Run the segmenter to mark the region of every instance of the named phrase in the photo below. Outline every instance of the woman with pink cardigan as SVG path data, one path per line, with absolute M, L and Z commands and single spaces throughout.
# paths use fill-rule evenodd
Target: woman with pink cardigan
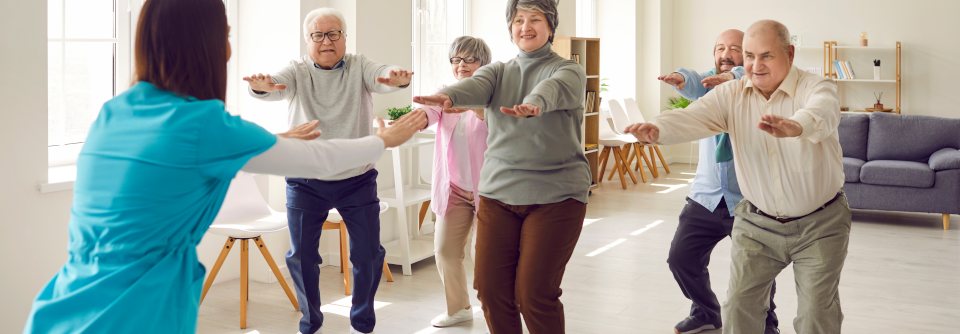
M 474 109 L 470 112 L 446 113 L 440 107 L 419 105 L 415 108 L 425 110 L 429 125 L 439 123 L 436 140 L 432 186 L 432 209 L 438 216 L 435 233 L 435 257 L 446 295 L 447 311 L 432 320 L 432 324 L 437 327 L 445 327 L 473 319 L 464 265 L 465 249 L 471 231 L 475 228 L 480 170 L 483 163 L 488 131 L 483 119 L 483 109 Z M 457 80 L 469 77 L 479 68 L 491 62 L 491 51 L 482 39 L 462 35 L 451 44 L 449 53 L 452 71 Z

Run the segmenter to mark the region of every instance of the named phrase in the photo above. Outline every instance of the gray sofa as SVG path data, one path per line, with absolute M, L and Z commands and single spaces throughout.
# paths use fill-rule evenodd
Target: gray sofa
M 960 139 L 960 119 L 915 115 L 902 115 L 882 113 L 842 115 L 839 127 L 839 138 L 843 153 L 844 189 L 851 208 L 858 209 L 938 213 L 943 214 L 943 229 L 949 229 L 950 214 L 960 214 Z

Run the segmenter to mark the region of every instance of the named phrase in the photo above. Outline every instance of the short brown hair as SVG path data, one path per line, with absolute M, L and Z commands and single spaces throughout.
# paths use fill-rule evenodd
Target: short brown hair
M 225 100 L 227 75 L 226 61 L 227 19 L 224 5 L 221 0 L 148 0 L 144 3 L 137 28 L 134 54 L 136 66 L 134 81 L 148 82 L 160 89 L 202 100 L 218 99 Z

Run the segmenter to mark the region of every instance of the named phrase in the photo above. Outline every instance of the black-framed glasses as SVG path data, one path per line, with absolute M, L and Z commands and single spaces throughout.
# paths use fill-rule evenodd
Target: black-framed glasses
M 325 32 L 316 32 L 309 34 L 313 42 L 318 43 L 322 42 L 325 38 L 329 38 L 330 41 L 335 41 L 339 40 L 342 36 L 344 32 L 337 30 L 339 31 L 332 31 L 324 33 Z
M 480 59 L 470 56 L 472 57 L 456 57 L 450 58 L 450 63 L 453 64 L 460 64 L 461 61 L 470 64 L 477 62 Z

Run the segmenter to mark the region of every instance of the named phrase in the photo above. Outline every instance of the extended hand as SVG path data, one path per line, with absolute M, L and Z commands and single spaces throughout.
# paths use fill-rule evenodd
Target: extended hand
M 427 125 L 427 119 L 425 113 L 422 109 L 417 109 L 395 120 L 392 127 L 387 128 L 381 118 L 375 118 L 379 124 L 379 130 L 376 136 L 380 137 L 384 142 L 386 147 L 395 147 L 400 145 L 408 140 L 418 131 Z
M 429 119 L 423 109 L 418 108 L 413 111 L 419 111 L 423 112 L 423 118 L 427 120 L 427 123 L 425 123 L 424 127 L 429 123 Z M 393 125 L 401 119 L 396 119 L 398 120 L 392 120 L 387 123 L 388 124 L 392 126 Z
M 512 108 L 502 107 L 500 109 L 502 113 L 519 118 L 523 118 L 537 116 L 541 114 L 540 107 L 529 103 L 525 103 L 527 104 L 516 105 Z
M 377 77 L 376 80 L 379 83 L 389 86 L 396 87 L 408 85 L 414 72 L 401 69 L 390 70 L 388 78 Z
M 448 108 L 452 107 L 452 101 L 447 94 L 439 93 L 439 94 L 428 96 L 415 96 L 412 101 L 420 104 L 432 106 L 439 106 L 444 108 Z
M 658 77 L 658 80 L 664 81 L 665 83 L 675 87 L 678 89 L 683 89 L 685 86 L 685 79 L 683 75 L 675 72 L 673 73 Z
M 632 135 L 636 138 L 641 142 L 645 144 L 655 144 L 659 139 L 659 128 L 651 123 L 637 123 L 628 126 L 624 131 L 624 132 Z
M 735 79 L 735 77 L 731 72 L 727 72 L 715 75 L 704 78 L 701 82 L 705 88 L 709 88 L 717 86 L 722 83 L 731 80 Z
M 282 84 L 275 84 L 272 80 L 269 74 L 265 75 L 261 74 L 256 74 L 246 77 L 244 77 L 243 80 L 248 82 L 250 88 L 255 91 L 264 92 L 271 92 L 278 91 L 286 89 L 286 85 Z
M 802 134 L 803 128 L 799 123 L 793 120 L 774 115 L 763 115 L 760 122 L 757 125 L 760 129 L 777 138 L 792 137 L 796 137 Z
M 317 120 L 315 120 L 310 122 L 295 126 L 288 131 L 288 132 L 277 134 L 277 136 L 288 138 L 307 140 L 317 139 L 321 135 L 321 131 L 319 130 L 314 131 L 319 124 Z

